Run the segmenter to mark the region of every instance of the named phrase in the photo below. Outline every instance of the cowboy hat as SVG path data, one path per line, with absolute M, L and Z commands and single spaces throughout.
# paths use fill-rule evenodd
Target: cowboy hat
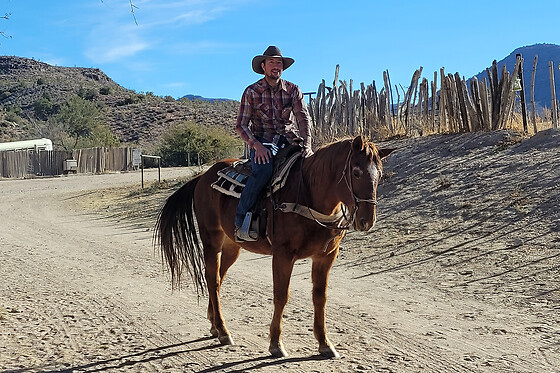
M 295 61 L 293 58 L 287 57 L 283 57 L 281 52 L 279 48 L 275 46 L 269 46 L 263 54 L 264 55 L 258 55 L 253 58 L 252 63 L 252 67 L 255 72 L 259 74 L 264 74 L 264 70 L 262 68 L 261 63 L 267 58 L 275 57 L 282 58 L 283 62 L 283 69 L 285 70 L 291 66 Z

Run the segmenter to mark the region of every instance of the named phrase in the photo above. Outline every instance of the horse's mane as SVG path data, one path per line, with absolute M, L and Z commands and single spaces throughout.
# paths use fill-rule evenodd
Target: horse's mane
M 342 176 L 343 169 L 337 170 L 336 167 L 340 164 L 345 165 L 351 150 L 352 144 L 354 138 L 346 137 L 324 145 L 315 150 L 315 154 L 304 161 L 304 171 L 308 176 L 309 182 L 314 185 L 320 185 L 325 183 L 325 177 L 331 176 L 338 177 L 336 183 Z M 364 146 L 361 150 L 365 150 L 367 156 L 374 161 L 380 173 L 382 170 L 382 164 L 377 147 L 373 143 L 362 137 Z

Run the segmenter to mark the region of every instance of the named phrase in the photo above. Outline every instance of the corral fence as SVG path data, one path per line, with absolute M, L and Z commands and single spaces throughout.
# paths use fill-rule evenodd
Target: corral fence
M 523 130 L 537 132 L 537 125 L 534 101 L 534 85 L 537 56 L 534 61 L 531 88 L 529 98 L 530 106 L 526 104 L 523 71 L 523 58 L 518 54 L 513 72 L 509 73 L 504 65 L 499 73 L 496 60 L 486 71 L 488 76 L 480 81 L 475 77 L 467 81 L 458 74 L 446 74 L 444 68 L 434 73 L 432 83 L 425 78 L 420 81 L 422 67 L 416 70 L 407 89 L 396 86 L 392 90 L 388 70 L 383 73 L 383 86 L 379 91 L 375 83 L 367 86 L 362 82 L 359 89 L 354 89 L 353 82 L 338 80 L 340 66 L 336 65 L 335 76 L 332 87 L 327 87 L 324 79 L 319 86 L 315 98 L 310 99 L 309 110 L 313 123 L 313 135 L 321 143 L 343 136 L 361 134 L 379 139 L 395 136 L 407 136 L 424 135 L 432 133 L 451 133 L 486 130 L 506 129 L 515 120 L 523 122 Z M 558 104 L 554 89 L 554 74 L 551 62 L 549 65 L 552 100 L 549 112 L 552 127 L 558 128 Z M 526 105 L 531 108 L 530 123 L 526 111 Z M 520 114 L 515 112 L 519 107 L 522 109 Z M 438 90 L 438 77 L 440 82 Z
M 0 178 L 25 178 L 39 176 L 49 176 L 60 175 L 65 172 L 64 163 L 67 160 L 75 160 L 76 167 L 75 170 L 79 173 L 97 173 L 121 171 L 127 171 L 138 167 L 137 156 L 133 157 L 139 150 L 127 147 L 113 148 L 97 147 L 97 148 L 78 149 L 70 151 L 61 151 L 57 150 L 49 151 L 30 151 L 24 150 L 4 151 L 0 152 Z

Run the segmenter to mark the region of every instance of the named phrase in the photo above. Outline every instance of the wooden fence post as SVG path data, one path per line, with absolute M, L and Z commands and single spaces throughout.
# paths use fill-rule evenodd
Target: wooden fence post
M 535 134 L 537 133 L 536 118 L 536 114 L 534 96 L 535 80 L 538 55 L 535 55 L 533 66 L 531 84 L 531 96 L 532 120 L 534 132 Z
M 523 129 L 526 134 L 528 132 L 527 117 L 525 99 L 524 81 L 523 74 L 523 59 L 521 54 L 517 54 L 516 57 L 518 65 L 519 63 L 518 78 L 520 79 L 521 89 L 520 93 L 523 122 Z
M 552 116 L 553 128 L 558 128 L 558 112 L 556 96 L 555 87 L 554 71 L 553 66 L 553 62 L 549 61 L 550 86 L 551 88 L 551 106 Z

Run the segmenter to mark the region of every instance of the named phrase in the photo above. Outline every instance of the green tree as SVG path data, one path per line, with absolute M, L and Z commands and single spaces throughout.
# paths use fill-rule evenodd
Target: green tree
M 45 120 L 56 111 L 56 107 L 51 100 L 50 96 L 46 93 L 44 96 L 35 102 L 33 106 L 35 114 L 39 119 Z
M 58 113 L 49 119 L 48 124 L 49 135 L 55 143 L 67 150 L 75 149 L 80 146 L 113 146 L 118 143 L 117 139 L 111 134 L 110 129 L 102 124 L 103 114 L 101 109 L 94 103 L 86 100 L 78 96 L 74 96 L 66 102 L 62 104 Z
M 161 142 L 157 151 L 162 158 L 163 164 L 167 166 L 186 166 L 206 163 L 230 156 L 242 154 L 243 142 L 238 138 L 233 136 L 223 128 L 219 127 L 209 127 L 189 121 L 178 125 L 170 127 L 161 137 Z

